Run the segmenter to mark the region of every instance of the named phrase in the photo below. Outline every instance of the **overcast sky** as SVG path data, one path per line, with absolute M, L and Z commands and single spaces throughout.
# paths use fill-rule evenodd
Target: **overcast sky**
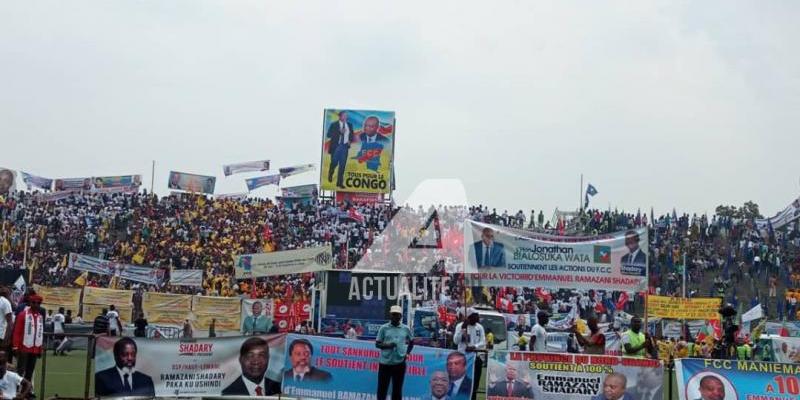
M 463 1 L 342 2 L 320 1 L 7 1 L 0 3 L 0 165 L 49 177 L 140 174 L 149 188 L 151 160 L 156 160 L 155 190 L 165 195 L 168 170 L 218 175 L 217 193 L 245 191 L 242 175 L 223 179 L 221 164 L 270 158 L 275 166 L 318 162 L 324 107 L 394 110 L 397 116 L 396 165 L 399 200 L 407 197 L 424 178 L 461 178 L 470 201 L 509 210 L 572 209 L 578 206 L 580 173 L 599 190 L 592 204 L 604 208 L 711 211 L 720 203 L 758 202 L 764 214 L 773 214 L 800 194 L 800 51 L 800 2 L 607 2 Z M 288 178 L 286 185 L 317 182 L 319 172 Z M 254 192 L 274 196 L 274 188 Z

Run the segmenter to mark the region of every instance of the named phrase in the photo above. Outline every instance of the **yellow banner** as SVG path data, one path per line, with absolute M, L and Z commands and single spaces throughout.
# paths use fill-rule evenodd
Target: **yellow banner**
M 193 313 L 195 317 L 193 324 L 194 329 L 208 330 L 212 319 L 216 319 L 215 329 L 218 331 L 239 331 L 241 308 L 241 302 L 239 298 L 235 297 L 225 297 L 193 296 Z
M 82 316 L 85 321 L 92 322 L 97 316 L 101 315 L 102 309 L 104 308 L 108 309 L 109 304 L 92 304 L 84 303 L 83 306 Z M 133 322 L 135 319 L 132 314 L 133 310 L 133 306 L 130 304 L 115 304 L 115 307 L 119 314 L 123 325 L 126 325 Z
M 718 312 L 721 305 L 721 298 L 683 298 L 664 296 L 648 295 L 647 302 L 647 312 L 650 317 L 658 317 L 667 319 L 708 320 L 717 320 L 721 318 Z
M 92 287 L 85 287 L 84 292 L 83 303 L 102 305 L 108 306 L 114 304 L 118 309 L 123 306 L 130 306 L 132 303 L 132 299 L 133 291 L 129 290 L 122 290 Z M 85 312 L 83 317 L 86 317 Z
M 185 295 L 147 292 L 144 295 L 142 307 L 146 317 L 149 323 L 158 324 L 173 324 L 181 326 L 186 319 L 192 319 L 191 315 L 192 295 Z
M 79 313 L 81 288 L 49 287 L 34 285 L 34 289 L 36 293 L 43 297 L 43 302 L 42 306 L 47 310 L 51 310 L 55 313 L 59 307 L 63 307 L 67 310 L 72 310 L 74 316 Z

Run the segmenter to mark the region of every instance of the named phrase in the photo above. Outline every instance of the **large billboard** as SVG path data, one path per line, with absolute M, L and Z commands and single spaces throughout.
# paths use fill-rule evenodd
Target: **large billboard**
M 568 237 L 540 234 L 467 220 L 465 224 L 464 252 L 465 256 L 465 271 L 474 286 L 522 286 L 534 281 L 538 287 L 580 289 L 592 289 L 603 288 L 607 290 L 641 291 L 646 289 L 648 266 L 647 260 L 648 238 L 647 229 L 628 230 L 602 236 Z
M 94 371 L 95 395 L 99 397 L 129 397 L 134 396 L 157 397 L 255 396 L 268 396 L 280 394 L 281 369 L 284 363 L 285 333 L 261 336 L 218 338 L 205 338 L 188 341 L 165 339 L 152 340 L 140 338 L 98 337 Z
M 323 141 L 321 162 L 320 189 L 340 192 L 389 193 L 392 188 L 392 168 L 394 147 L 395 113 L 391 111 L 325 109 L 323 120 Z
M 269 276 L 295 274 L 331 270 L 333 260 L 331 246 L 320 246 L 302 249 L 240 255 L 236 257 L 234 266 L 236 279 L 242 279 Z

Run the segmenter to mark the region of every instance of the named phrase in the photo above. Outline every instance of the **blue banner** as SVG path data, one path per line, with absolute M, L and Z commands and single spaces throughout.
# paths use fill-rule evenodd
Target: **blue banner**
M 246 179 L 246 184 L 249 192 L 258 188 L 264 186 L 273 184 L 275 185 L 279 184 L 281 176 L 276 174 L 277 175 L 270 175 L 259 177 L 254 178 Z
M 23 180 L 26 184 L 29 190 L 30 190 L 34 187 L 47 190 L 50 190 L 52 187 L 53 180 L 51 179 L 38 176 L 27 173 L 23 171 L 22 174 Z
M 686 359 L 676 360 L 676 369 L 680 400 L 714 399 L 712 400 L 779 399 L 797 398 L 800 394 L 800 365 L 792 364 L 736 360 Z
M 374 341 L 351 340 L 290 334 L 287 338 L 282 390 L 284 395 L 320 399 L 376 399 L 377 386 L 380 350 L 375 347 Z M 446 398 L 450 400 L 468 400 L 471 396 L 471 390 L 475 355 L 471 353 L 465 355 L 456 351 L 419 346 L 415 346 L 406 361 L 406 371 L 403 389 L 403 400 L 430 400 L 433 392 L 437 398 Z M 458 389 L 451 389 L 450 383 L 457 384 Z M 301 379 L 295 371 L 302 371 L 303 375 Z M 453 390 L 453 396 L 447 396 L 449 390 Z M 448 369 L 448 358 L 451 362 Z

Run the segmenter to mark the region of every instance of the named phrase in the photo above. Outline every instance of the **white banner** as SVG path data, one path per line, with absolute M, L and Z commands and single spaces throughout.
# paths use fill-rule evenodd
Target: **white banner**
M 203 276 L 203 270 L 189 270 L 173 269 L 170 273 L 170 284 L 174 286 L 191 286 L 198 287 L 202 286 Z
M 294 175 L 315 170 L 315 164 L 302 164 L 300 165 L 291 166 L 289 167 L 279 168 L 279 174 L 284 178 Z
M 758 304 L 746 312 L 741 315 L 742 322 L 747 322 L 762 318 L 763 318 L 763 310 L 761 304 Z
M 332 266 L 332 251 L 330 246 L 320 246 L 311 248 L 265 253 L 248 254 L 237 256 L 235 264 L 235 278 L 240 279 L 268 276 L 295 274 L 330 270 Z
M 234 174 L 246 172 L 256 172 L 269 170 L 270 166 L 270 160 L 260 160 L 258 161 L 254 161 L 238 163 L 223 165 L 223 171 L 225 176 L 229 176 Z
M 774 216 L 766 219 L 756 219 L 755 222 L 758 230 L 767 229 L 771 222 L 773 229 L 779 229 L 800 217 L 800 197 L 795 200 L 785 208 Z

